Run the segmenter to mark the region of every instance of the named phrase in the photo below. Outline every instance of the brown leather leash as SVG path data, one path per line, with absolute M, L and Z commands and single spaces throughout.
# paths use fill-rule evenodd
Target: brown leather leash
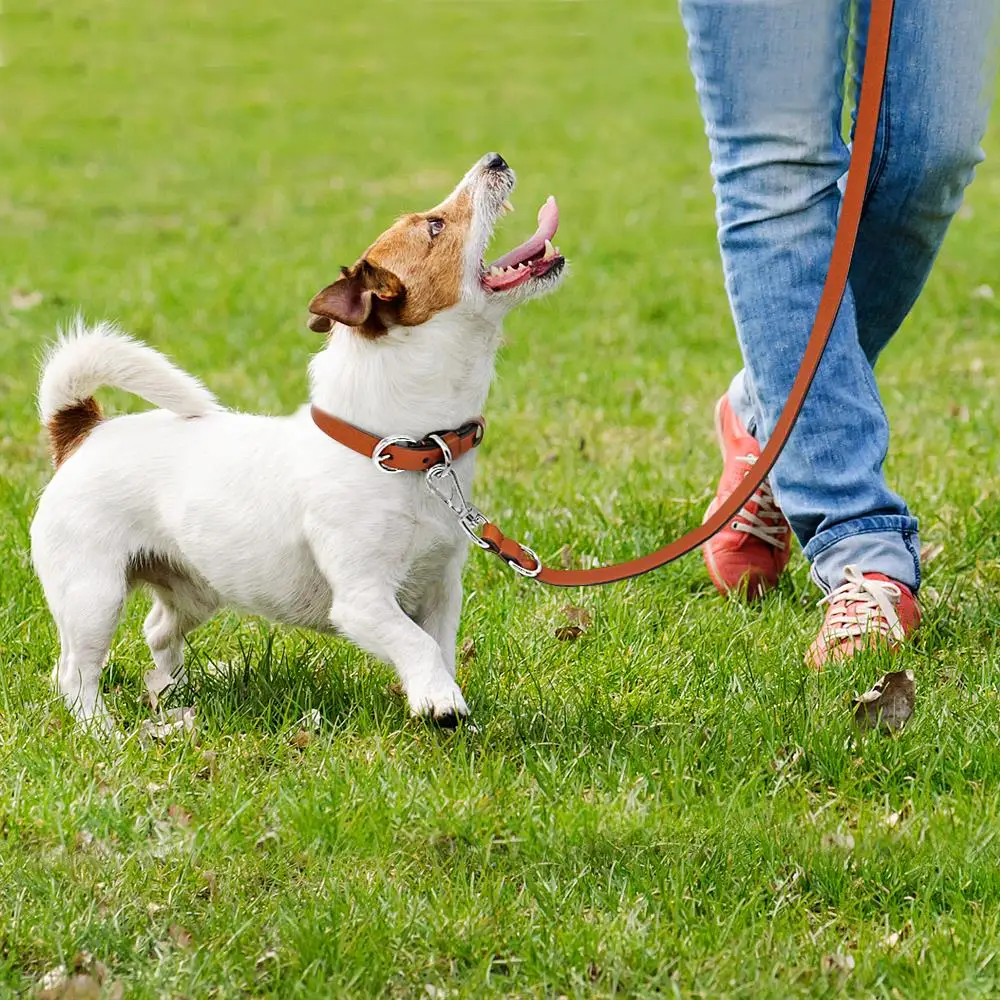
M 661 567 L 699 547 L 726 526 L 765 481 L 790 436 L 829 340 L 847 285 L 870 172 L 882 103 L 891 34 L 893 0 L 872 0 L 866 53 L 849 169 L 829 268 L 803 359 L 773 433 L 754 466 L 740 485 L 703 523 L 671 543 L 645 556 L 613 565 L 580 570 L 555 569 L 544 565 L 532 550 L 510 538 L 465 499 L 452 465 L 453 460 L 481 443 L 483 427 L 481 420 L 471 421 L 458 430 L 430 434 L 420 441 L 400 436 L 379 439 L 313 407 L 313 419 L 326 434 L 372 459 L 383 472 L 424 471 L 428 488 L 446 504 L 474 543 L 500 557 L 517 573 L 550 585 L 566 587 L 600 585 L 633 578 Z

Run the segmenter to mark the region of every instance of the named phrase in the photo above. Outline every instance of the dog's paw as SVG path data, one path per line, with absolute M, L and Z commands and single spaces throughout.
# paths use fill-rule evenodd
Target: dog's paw
M 460 688 L 449 678 L 419 690 L 410 691 L 408 699 L 412 716 L 423 718 L 443 728 L 455 728 L 460 720 L 468 716 L 469 711 Z

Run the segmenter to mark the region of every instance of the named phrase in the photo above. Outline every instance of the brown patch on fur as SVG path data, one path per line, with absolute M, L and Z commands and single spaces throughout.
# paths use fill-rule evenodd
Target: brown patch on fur
M 57 468 L 76 450 L 89 433 L 102 420 L 102 412 L 96 400 L 90 397 L 65 408 L 56 413 L 48 422 L 47 427 L 50 440 L 50 448 L 54 464 Z
M 316 319 L 310 321 L 310 328 L 325 333 L 329 328 L 324 319 L 345 323 L 367 336 L 379 336 L 391 325 L 418 326 L 437 313 L 456 304 L 460 298 L 465 266 L 465 246 L 473 216 L 472 198 L 465 189 L 430 211 L 404 216 L 378 238 L 352 267 L 342 269 L 342 277 L 319 293 L 308 306 Z M 444 226 L 432 236 L 432 224 Z

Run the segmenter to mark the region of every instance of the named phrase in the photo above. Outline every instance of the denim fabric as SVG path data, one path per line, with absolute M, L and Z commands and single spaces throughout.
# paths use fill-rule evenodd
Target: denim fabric
M 890 434 L 873 373 L 875 361 L 914 304 L 977 163 L 987 119 L 986 81 L 997 0 L 900 0 L 896 4 L 883 112 L 849 286 L 825 355 L 798 422 L 770 478 L 775 495 L 812 565 L 814 578 L 826 591 L 842 583 L 845 564 L 885 574 L 916 590 L 920 582 L 918 526 L 903 499 L 888 487 L 882 470 Z M 774 429 L 802 357 L 829 264 L 849 152 L 841 133 L 850 0 L 680 0 L 711 155 L 724 274 L 745 368 L 730 383 L 733 408 L 762 445 Z M 870 0 L 858 0 L 853 13 L 858 38 L 866 31 Z M 850 80 L 854 104 L 859 75 Z

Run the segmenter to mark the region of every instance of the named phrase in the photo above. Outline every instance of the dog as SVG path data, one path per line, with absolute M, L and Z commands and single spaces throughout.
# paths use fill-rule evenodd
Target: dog
M 48 432 L 56 471 L 42 494 L 31 527 L 32 560 L 58 630 L 60 649 L 53 680 L 77 721 L 110 733 L 116 729 L 99 691 L 100 678 L 127 593 L 144 584 L 154 597 L 143 628 L 161 687 L 183 678 L 184 636 L 225 606 L 294 626 L 339 633 L 395 668 L 411 713 L 449 727 L 469 712 L 454 673 L 467 536 L 451 510 L 427 490 L 421 474 L 388 475 L 371 461 L 320 432 L 306 404 L 292 415 L 272 417 L 225 410 L 205 386 L 156 351 L 102 323 L 89 329 L 78 319 L 44 361 L 38 396 L 40 417 Z M 504 317 L 512 308 L 558 287 L 566 260 L 551 244 L 559 214 L 553 198 L 541 208 L 536 235 L 486 268 L 483 254 L 517 180 L 502 156 L 489 152 L 472 167 L 447 198 L 433 209 L 402 216 L 310 303 L 310 327 L 330 334 L 325 348 L 311 359 L 310 404 L 377 435 L 406 435 L 418 440 L 440 428 L 457 427 L 481 414 L 491 382 Z M 105 419 L 92 394 L 105 385 L 138 395 L 159 409 Z M 471 452 L 455 459 L 453 470 L 466 496 L 471 489 L 475 459 Z

